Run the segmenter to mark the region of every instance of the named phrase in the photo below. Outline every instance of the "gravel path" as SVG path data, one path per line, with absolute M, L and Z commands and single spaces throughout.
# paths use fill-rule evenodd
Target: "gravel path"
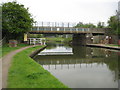
M 1 70 L 2 74 L 3 75 L 0 75 L 1 78 L 2 76 L 2 79 L 0 83 L 0 84 L 2 87 L 3 88 L 7 88 L 7 83 L 8 75 L 8 71 L 11 64 L 11 61 L 14 55 L 19 52 L 25 49 L 32 47 L 35 47 L 33 45 L 31 46 L 27 46 L 16 50 L 11 52 L 3 57 L 1 61 L 0 59 L 0 63 L 2 63 L 2 72 Z M 1 87 L 0 86 L 0 88 L 1 88 Z

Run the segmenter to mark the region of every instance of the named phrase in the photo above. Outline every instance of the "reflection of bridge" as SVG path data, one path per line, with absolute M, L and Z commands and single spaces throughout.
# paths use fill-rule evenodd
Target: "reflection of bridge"
M 63 68 L 67 68 L 68 69 L 74 68 L 74 69 L 79 66 L 79 68 L 86 67 L 87 68 L 87 67 L 90 68 L 91 67 L 91 68 L 94 67 L 94 65 L 96 64 L 96 67 L 98 66 L 97 63 L 92 62 L 92 63 L 74 63 L 74 64 L 69 64 L 69 63 L 66 63 L 66 64 L 44 64 L 43 62 L 42 64 L 40 63 L 43 67 L 46 66 L 50 70 L 52 68 L 53 69 L 54 68 L 54 69 L 63 69 Z M 105 65 L 105 63 L 104 62 L 99 64 L 99 65 Z M 39 62 L 38 62 L 39 63 Z
M 41 63 L 39 64 L 47 64 L 45 65 L 50 64 L 71 64 L 84 63 L 100 62 L 104 59 L 102 58 L 106 58 L 102 56 L 101 57 L 99 56 L 100 57 L 96 56 L 95 55 L 95 59 L 94 56 L 90 58 L 85 57 L 87 58 L 82 58 L 71 55 L 58 55 L 56 56 L 52 55 L 48 55 L 46 56 L 39 56 L 35 57 L 35 60 L 39 62 Z M 48 59 L 49 57 L 49 61 Z
M 58 55 L 56 56 L 48 55 L 46 56 L 39 56 L 35 57 L 35 60 L 44 67 L 45 66 L 47 65 L 48 69 L 51 69 L 51 66 L 53 68 L 54 66 L 54 69 L 60 69 L 61 67 L 61 69 L 66 67 L 67 68 L 69 69 L 71 67 L 72 68 L 76 68 L 76 66 L 82 67 L 83 64 L 85 67 L 92 67 L 94 63 L 95 64 L 102 64 L 100 65 L 106 64 L 104 62 L 106 61 L 103 56 L 99 57 L 96 56 L 96 58 L 86 58 L 88 57 L 84 58 L 80 58 L 79 56 L 75 58 L 75 56 L 71 55 Z
M 59 64 L 57 65 L 62 64 L 73 64 L 88 63 L 94 63 L 92 62 L 97 63 L 101 63 L 104 59 L 105 58 L 106 58 L 104 54 L 105 53 L 101 53 L 98 48 L 96 51 L 98 51 L 98 55 L 96 55 L 96 52 L 92 52 L 94 51 L 90 48 L 88 46 L 87 50 L 86 47 L 72 47 L 72 51 L 70 52 L 71 51 L 67 52 L 59 52 L 57 53 L 53 52 L 49 52 L 43 51 L 41 52 L 36 56 L 34 58 L 36 61 L 43 65 L 54 65 Z
M 95 63 L 100 64 L 104 64 L 109 62 L 109 60 L 112 60 L 112 55 L 108 55 L 113 53 L 109 53 L 108 54 L 109 50 L 94 48 L 95 49 L 91 48 L 87 47 L 88 48 L 84 47 L 80 47 L 76 46 L 78 47 L 74 46 L 76 47 L 73 46 L 72 48 L 72 52 L 67 53 L 66 51 L 67 54 L 62 54 L 62 53 L 61 51 L 59 55 L 59 52 L 58 55 L 54 54 L 54 52 L 52 53 L 53 52 L 49 52 L 49 53 L 44 51 L 39 54 L 41 55 L 36 55 L 34 58 L 36 61 L 42 65 L 49 65 L 47 66 L 51 65 L 60 66 L 61 64 L 61 66 L 65 65 L 64 66 L 68 65 L 68 67 L 71 65 L 79 65 L 77 64 L 81 65 L 83 64 L 87 66 L 88 65 L 94 64 Z M 47 55 L 44 55 L 45 54 Z
M 96 63 L 96 67 L 99 65 L 105 65 L 105 64 L 110 62 L 108 61 L 113 58 L 109 57 L 104 56 L 106 55 L 99 55 L 101 56 L 97 55 L 92 55 L 88 54 L 88 56 L 86 53 L 86 55 L 82 57 L 80 55 L 76 55 L 72 54 L 74 55 L 44 55 L 46 56 L 42 55 L 38 55 L 33 58 L 37 61 L 35 62 L 37 62 L 42 65 L 42 66 L 47 68 L 49 69 L 53 68 L 51 69 L 55 68 L 53 69 L 58 69 L 69 68 L 67 69 L 71 68 L 75 68 L 79 66 L 80 68 L 84 67 L 88 68 L 86 67 L 93 67 Z M 108 60 L 108 58 L 109 58 L 111 59 Z
M 96 55 L 89 55 L 91 54 L 86 55 L 86 53 L 81 55 L 80 55 L 73 53 L 74 54 L 70 54 L 66 55 L 68 54 L 59 55 L 61 54 L 55 55 L 51 53 L 48 55 L 47 54 L 45 55 L 40 54 L 42 55 L 38 55 L 34 57 L 35 59 L 36 60 L 40 62 L 42 63 L 40 64 L 44 63 L 45 64 L 68 64 L 69 63 L 70 64 L 75 63 L 73 64 L 78 63 L 88 63 L 89 62 L 90 63 L 94 61 L 98 62 L 96 61 L 102 61 L 103 59 L 104 57 L 105 59 L 105 55 L 98 55 L 100 56 Z
M 95 66 L 96 64 L 96 68 L 99 64 L 102 68 L 102 65 L 106 65 L 110 68 L 109 69 L 114 71 L 118 69 L 117 64 L 118 66 L 118 57 L 117 53 L 113 52 L 112 51 L 108 49 L 98 48 L 93 48 L 87 47 L 81 46 L 83 47 L 78 46 L 77 46 L 70 47 L 73 49 L 68 50 L 68 53 L 63 48 L 60 52 L 61 53 L 57 53 L 59 55 L 53 54 L 57 51 L 58 52 L 60 51 L 56 50 L 57 49 L 53 48 L 55 52 L 54 52 L 51 50 L 52 48 L 50 50 L 48 49 L 48 51 L 46 50 L 41 51 L 44 53 L 41 53 L 40 51 L 39 55 L 37 55 L 34 57 L 32 58 L 37 62 L 41 64 L 41 65 L 47 69 L 58 69 L 56 70 L 66 68 L 70 69 L 71 68 L 76 68 L 81 67 L 79 68 L 86 67 L 95 67 L 94 64 Z M 47 55 L 42 55 L 42 54 L 46 54 Z M 45 49 L 49 48 L 49 45 L 48 47 Z M 67 53 L 67 54 L 65 54 L 63 53 Z

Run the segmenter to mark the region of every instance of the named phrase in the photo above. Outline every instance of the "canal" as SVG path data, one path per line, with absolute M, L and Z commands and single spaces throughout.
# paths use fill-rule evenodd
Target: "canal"
M 72 47 L 64 45 L 65 44 L 49 44 L 48 47 L 39 53 L 34 57 L 34 60 L 43 66 L 43 68 L 47 70 L 53 75 L 66 85 L 71 88 L 118 88 L 118 79 L 119 81 L 118 72 L 118 55 L 120 55 L 120 52 L 113 50 L 106 49 L 100 48 L 95 48 L 79 46 L 72 46 Z

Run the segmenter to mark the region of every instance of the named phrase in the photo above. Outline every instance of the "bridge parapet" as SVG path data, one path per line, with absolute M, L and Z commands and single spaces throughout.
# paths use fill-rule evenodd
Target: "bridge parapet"
M 53 32 L 64 33 L 68 32 L 69 33 L 90 33 L 90 32 L 89 28 L 80 28 L 66 27 L 33 27 L 32 32 L 50 32 L 48 33 Z
M 107 33 L 105 32 L 109 29 L 107 28 L 81 28 L 67 27 L 40 27 L 36 26 L 32 28 L 31 32 L 42 33 L 93 33 L 98 34 L 96 33 L 101 34 Z

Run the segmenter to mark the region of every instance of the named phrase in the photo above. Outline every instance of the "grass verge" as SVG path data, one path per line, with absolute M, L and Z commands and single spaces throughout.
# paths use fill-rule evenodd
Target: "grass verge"
M 111 46 L 116 47 L 120 47 L 120 45 L 110 44 L 105 45 L 107 46 Z
M 18 53 L 13 57 L 12 64 L 9 70 L 8 79 L 8 86 L 6 87 L 11 88 L 66 88 L 68 87 L 63 84 L 57 79 L 46 70 L 39 64 L 36 62 L 31 58 L 29 56 L 30 53 L 38 49 L 43 47 L 44 46 L 39 47 L 41 46 L 37 46 L 35 47 L 29 48 Z
M 50 37 L 45 39 L 48 41 L 51 41 L 60 42 L 64 41 L 64 38 L 62 37 Z
M 49 37 L 51 38 L 46 38 L 46 41 L 49 42 L 49 41 L 54 42 L 61 42 L 66 43 L 70 43 L 70 42 L 72 39 L 72 37 L 65 38 L 61 37 Z
M 16 47 L 9 47 L 9 45 L 7 44 L 3 46 L 2 46 L 0 50 L 1 50 L 2 54 L 0 54 L 0 57 L 2 57 L 9 53 L 10 52 L 14 50 L 18 49 L 22 47 L 28 46 L 28 44 L 18 44 L 18 46 Z

